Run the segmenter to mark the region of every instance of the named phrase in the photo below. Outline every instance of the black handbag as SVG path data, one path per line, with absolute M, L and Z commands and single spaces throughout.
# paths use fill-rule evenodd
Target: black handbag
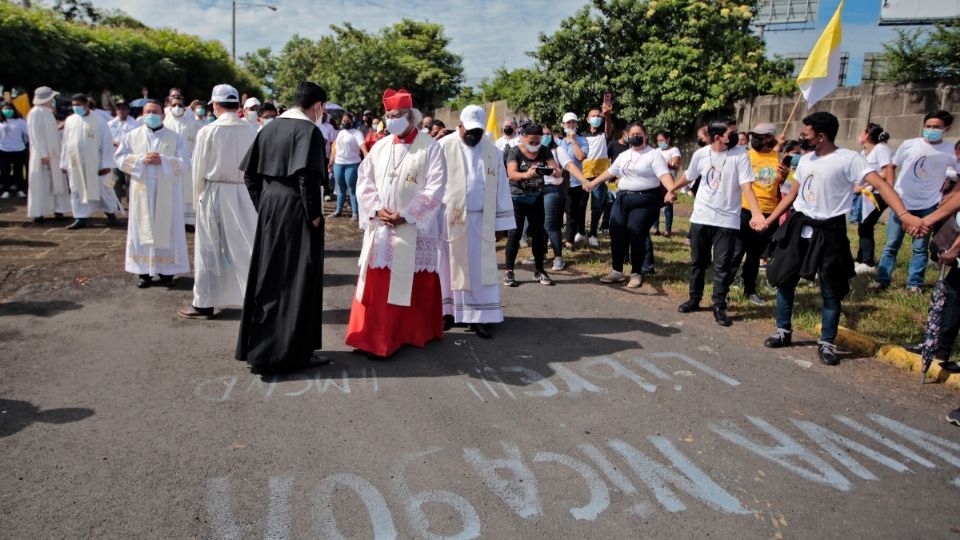
M 951 247 L 960 235 L 960 223 L 958 223 L 956 213 L 944 222 L 934 233 L 929 243 L 929 249 L 931 257 L 935 260 L 939 260 L 939 254 Z M 955 260 L 950 266 L 957 264 Z

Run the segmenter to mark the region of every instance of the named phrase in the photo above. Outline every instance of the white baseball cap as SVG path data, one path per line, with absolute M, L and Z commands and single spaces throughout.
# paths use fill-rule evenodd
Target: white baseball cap
M 578 118 L 575 113 L 571 112 L 568 112 L 563 115 L 562 119 L 562 123 L 565 124 L 569 121 L 578 121 Z
M 483 130 L 485 121 L 485 113 L 483 108 L 477 105 L 469 105 L 460 112 L 460 120 L 465 130 L 470 130 L 479 128 Z
M 244 109 L 248 109 L 254 106 L 261 106 L 261 102 L 255 97 L 250 97 L 244 102 L 243 107 Z
M 212 95 L 210 103 L 239 103 L 239 93 L 233 86 L 226 84 L 219 84 L 213 88 Z

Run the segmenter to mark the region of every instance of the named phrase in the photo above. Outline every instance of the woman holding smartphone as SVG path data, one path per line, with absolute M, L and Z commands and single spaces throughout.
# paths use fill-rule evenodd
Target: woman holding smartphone
M 544 250 L 540 248 L 544 243 L 544 206 L 543 191 L 545 175 L 559 177 L 561 173 L 549 148 L 541 145 L 541 140 L 544 133 L 541 124 L 528 123 L 521 126 L 522 133 L 520 144 L 508 149 L 506 154 L 507 172 L 513 203 L 516 222 L 516 228 L 510 231 L 505 248 L 505 267 L 504 285 L 513 287 L 517 286 L 514 273 L 514 268 L 519 248 L 520 239 L 525 221 L 529 222 L 528 233 L 533 252 L 535 267 L 534 279 L 544 285 L 553 285 L 552 279 L 544 271 Z

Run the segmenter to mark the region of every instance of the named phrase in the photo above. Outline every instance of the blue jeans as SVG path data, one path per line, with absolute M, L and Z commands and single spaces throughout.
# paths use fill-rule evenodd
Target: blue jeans
M 610 192 L 606 184 L 600 184 L 590 193 L 591 216 L 591 220 L 589 232 L 589 236 L 593 237 L 597 237 L 598 228 L 603 229 L 609 229 L 610 220 L 613 203 L 613 196 Z
M 562 236 L 563 218 L 565 203 L 565 196 L 562 186 L 545 185 L 542 190 L 543 195 L 545 216 L 544 221 L 544 226 L 546 230 L 546 237 L 553 249 L 555 257 L 562 257 L 563 240 Z M 544 246 L 543 253 L 547 252 L 546 246 Z
M 673 216 L 673 204 L 667 204 L 663 206 L 662 211 L 663 214 L 665 231 L 668 232 L 672 232 Z M 660 231 L 659 224 L 659 213 L 658 218 L 653 227 L 653 231 L 658 232 Z
M 822 325 L 820 341 L 835 343 L 841 312 L 841 298 L 836 295 L 829 283 L 820 276 L 820 292 L 823 304 L 822 313 Z M 776 327 L 792 331 L 792 314 L 796 288 L 799 282 L 799 277 L 794 280 L 780 285 L 777 290 L 776 303 Z
M 859 192 L 854 195 L 851 211 L 848 217 L 848 223 L 858 223 L 861 221 L 862 213 L 862 196 Z
M 881 258 L 877 267 L 876 281 L 881 285 L 890 286 L 898 252 L 902 244 L 905 232 L 900 219 L 891 213 L 887 225 L 887 240 L 882 252 Z M 929 236 L 914 238 L 912 244 L 912 256 L 908 268 L 908 274 L 907 287 L 922 287 L 924 283 L 924 277 L 929 256 L 928 252 Z M 922 218 L 932 213 L 938 207 L 934 206 L 926 209 L 909 211 L 913 215 Z
M 350 203 L 353 217 L 358 215 L 358 205 L 356 193 L 356 187 L 359 164 L 334 164 L 333 171 L 338 190 L 336 206 L 336 213 L 341 213 L 345 202 L 346 194 L 349 192 Z

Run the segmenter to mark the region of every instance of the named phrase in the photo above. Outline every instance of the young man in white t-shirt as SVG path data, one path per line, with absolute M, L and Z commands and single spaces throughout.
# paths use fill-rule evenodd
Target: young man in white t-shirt
M 951 126 L 954 117 L 947 111 L 938 110 L 925 115 L 922 136 L 904 141 L 893 155 L 892 164 L 888 169 L 888 181 L 893 179 L 896 169 L 900 167 L 900 174 L 893 186 L 910 214 L 921 218 L 935 211 L 942 198 L 941 190 L 947 176 L 947 170 L 956 165 L 953 143 L 944 141 L 943 135 Z M 881 291 L 889 287 L 898 252 L 903 242 L 904 230 L 899 219 L 892 215 L 887 225 L 887 240 L 877 267 L 875 289 Z M 912 243 L 912 255 L 908 269 L 907 292 L 913 294 L 920 293 L 924 283 L 924 277 L 928 260 L 928 250 L 929 236 L 915 237 Z
M 711 122 L 707 129 L 711 143 L 694 153 L 682 180 L 675 185 L 672 192 L 702 176 L 690 220 L 691 260 L 691 274 L 689 286 L 689 300 L 679 306 L 678 311 L 682 313 L 697 312 L 703 293 L 706 271 L 712 257 L 714 270 L 712 302 L 715 320 L 721 327 L 733 324 L 726 313 L 727 294 L 734 275 L 734 256 L 736 240 L 740 230 L 741 197 L 746 197 L 752 213 L 751 226 L 761 231 L 767 226 L 751 186 L 754 179 L 752 167 L 746 150 L 738 146 L 737 124 L 733 119 Z
M 794 212 L 775 234 L 772 259 L 767 268 L 768 282 L 777 289 L 776 330 L 763 344 L 771 349 L 791 345 L 792 327 L 791 321 L 796 286 L 801 278 L 812 279 L 818 275 L 823 304 L 821 337 L 818 343 L 818 357 L 824 365 L 835 365 L 839 363 L 834 343 L 841 313 L 841 300 L 849 291 L 849 279 L 855 275 L 845 215 L 852 208 L 853 186 L 864 181 L 876 190 L 911 234 L 925 232 L 919 218 L 910 214 L 892 187 L 880 177 L 860 153 L 838 147 L 833 143 L 840 126 L 837 118 L 830 113 L 818 112 L 805 117 L 799 140 L 805 153 L 800 159 L 795 172 L 796 181 L 774 211 L 767 218 L 767 223 L 773 223 L 792 205 Z

